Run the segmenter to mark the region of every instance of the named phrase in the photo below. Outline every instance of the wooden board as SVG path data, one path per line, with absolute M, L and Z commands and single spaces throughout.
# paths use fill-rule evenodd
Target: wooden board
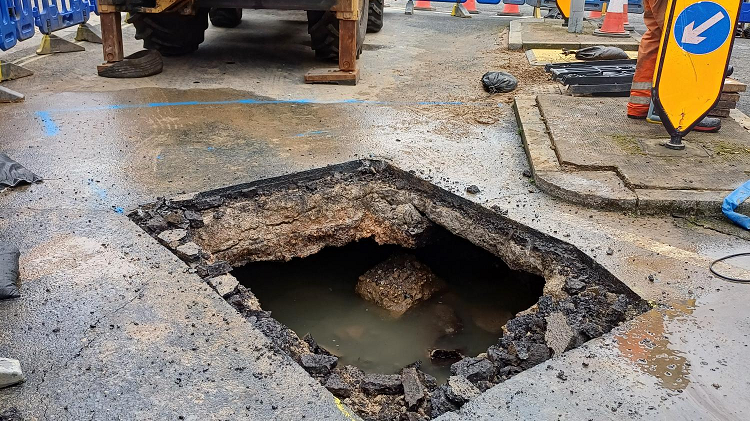
M 729 101 L 738 102 L 740 98 L 740 94 L 739 93 L 727 92 L 723 92 L 720 96 L 719 100 L 722 101 Z
M 359 79 L 359 69 L 355 69 L 352 71 L 344 71 L 334 68 L 330 68 L 328 69 L 314 69 L 309 71 L 305 76 L 305 83 L 320 83 L 356 85 Z
M 717 117 L 729 117 L 730 113 L 730 109 L 711 109 L 713 110 L 709 111 L 708 116 Z
M 734 101 L 725 101 L 719 100 L 721 101 L 718 101 L 715 107 L 717 109 L 731 109 L 736 108 L 736 104 L 738 104 Z
M 729 92 L 733 93 L 740 92 L 746 92 L 747 85 L 731 78 L 726 78 L 723 87 L 722 92 Z

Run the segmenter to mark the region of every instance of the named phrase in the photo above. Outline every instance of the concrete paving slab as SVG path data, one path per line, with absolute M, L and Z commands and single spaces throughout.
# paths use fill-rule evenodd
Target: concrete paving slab
M 544 19 L 534 18 L 511 21 L 509 49 L 560 49 L 564 48 L 574 50 L 581 48 L 599 45 L 615 46 L 627 51 L 638 51 L 639 39 L 632 35 L 620 38 L 601 37 L 593 35 L 593 31 L 599 28 L 591 21 L 584 21 L 584 31 L 580 34 L 566 32 L 568 28 L 562 26 L 563 21 L 558 19 Z
M 703 212 L 720 215 L 721 203 L 726 195 L 744 182 L 750 175 L 750 133 L 733 119 L 724 119 L 721 132 L 712 134 L 692 132 L 686 140 L 687 148 L 683 151 L 672 151 L 660 145 L 668 138 L 661 125 L 648 124 L 644 121 L 628 119 L 625 115 L 626 98 L 586 98 L 555 95 L 538 95 L 535 101 L 528 97 L 516 99 L 519 123 L 524 135 L 526 148 L 538 185 L 546 192 L 576 203 L 584 203 L 590 206 L 650 211 Z M 538 131 L 541 118 L 546 126 L 545 132 Z

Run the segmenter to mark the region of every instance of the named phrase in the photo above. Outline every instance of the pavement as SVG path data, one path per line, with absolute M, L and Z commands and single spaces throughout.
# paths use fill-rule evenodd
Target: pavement
M 246 14 L 239 29 L 209 29 L 199 52 L 186 58 L 166 58 L 163 74 L 139 80 L 109 80 L 96 77 L 95 66 L 102 60 L 99 46 L 86 45 L 86 52 L 48 56 L 25 63 L 36 75 L 2 84 L 27 95 L 25 103 L 0 105 L 3 151 L 46 179 L 42 184 L 0 191 L 0 238 L 21 248 L 21 299 L 0 302 L 0 355 L 20 360 L 28 381 L 0 392 L 0 411 L 16 406 L 26 419 L 348 419 L 352 416 L 326 390 L 282 354 L 180 261 L 126 218 L 122 213 L 162 196 L 171 197 L 366 157 L 383 159 L 479 204 L 507 209 L 509 218 L 571 243 L 595 259 L 657 308 L 614 332 L 500 384 L 444 419 L 623 419 L 749 419 L 746 351 L 750 312 L 741 300 L 748 286 L 726 283 L 710 275 L 706 267 L 714 258 L 750 248 L 721 218 L 707 222 L 668 215 L 649 216 L 583 207 L 548 196 L 523 173 L 529 169 L 512 106 L 513 95 L 546 95 L 557 87 L 529 65 L 523 53 L 506 51 L 508 18 L 494 17 L 494 7 L 479 5 L 486 12 L 468 19 L 451 18 L 449 4 L 410 17 L 403 14 L 403 0 L 387 7 L 384 31 L 367 36 L 360 83 L 356 87 L 305 85 L 301 82 L 306 70 L 320 65 L 309 50 L 303 13 L 254 11 Z M 516 93 L 488 96 L 478 81 L 487 70 L 506 70 L 518 75 L 520 82 Z M 131 26 L 124 26 L 126 53 L 140 49 Z M 721 269 L 745 274 L 750 262 L 738 261 Z M 33 50 L 10 51 L 11 56 L 31 60 Z M 482 191 L 474 196 L 464 190 L 474 184 Z
M 622 37 L 603 37 L 592 34 L 598 27 L 594 22 L 585 20 L 583 24 L 583 33 L 568 33 L 568 28 L 562 25 L 563 21 L 558 19 L 528 18 L 513 21 L 510 26 L 509 43 L 509 49 L 563 49 L 576 50 L 582 48 L 601 45 L 615 46 L 627 51 L 638 51 L 639 38 L 635 32 Z
M 717 133 L 691 133 L 685 139 L 686 148 L 682 151 L 674 151 L 661 146 L 669 138 L 661 125 L 629 119 L 624 114 L 628 98 L 589 98 L 558 95 L 541 95 L 534 97 L 516 97 L 515 104 L 519 124 L 537 185 L 546 192 L 569 201 L 588 206 L 647 212 L 697 213 L 720 215 L 723 199 L 750 177 L 750 132 L 732 118 L 723 119 L 722 129 Z M 740 212 L 750 209 L 744 203 Z

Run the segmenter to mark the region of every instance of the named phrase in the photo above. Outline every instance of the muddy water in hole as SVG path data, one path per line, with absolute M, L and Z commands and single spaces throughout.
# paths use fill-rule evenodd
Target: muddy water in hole
M 502 325 L 516 313 L 533 305 L 541 294 L 544 282 L 541 278 L 520 272 L 511 271 L 501 260 L 457 237 L 446 236 L 436 244 L 417 250 L 407 250 L 393 246 L 379 246 L 369 239 L 340 248 L 328 248 L 313 256 L 288 262 L 268 262 L 252 263 L 234 272 L 235 276 L 255 293 L 264 309 L 272 312 L 272 316 L 292 329 L 300 336 L 310 333 L 318 343 L 340 358 L 339 365 L 352 364 L 370 373 L 397 373 L 403 367 L 418 360 L 423 362 L 422 369 L 442 381 L 450 375 L 450 366 L 430 363 L 427 350 L 434 348 L 459 349 L 469 357 L 483 352 L 500 338 Z M 448 284 L 448 289 L 419 304 L 397 319 L 378 306 L 359 297 L 354 290 L 359 276 L 394 253 L 412 253 Z

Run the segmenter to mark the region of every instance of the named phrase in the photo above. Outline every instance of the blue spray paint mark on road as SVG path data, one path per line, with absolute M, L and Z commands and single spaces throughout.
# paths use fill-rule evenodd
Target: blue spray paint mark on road
M 208 146 L 206 149 L 208 150 L 206 151 L 213 151 L 216 149 L 212 146 Z
M 157 155 L 156 158 L 158 160 L 162 160 L 163 158 L 164 157 L 160 154 L 161 155 Z
M 100 186 L 96 180 L 92 179 L 87 179 L 87 183 L 93 193 L 97 195 L 100 199 L 105 200 L 108 198 L 108 193 L 106 189 Z M 116 213 L 120 214 L 124 214 L 124 208 L 115 205 L 111 205 L 111 209 Z
M 302 133 L 295 135 L 297 137 L 301 137 L 318 135 L 330 133 L 328 131 L 322 130 L 316 130 L 314 131 L 310 131 Z
M 43 111 L 39 111 L 35 113 L 41 120 L 44 127 L 45 133 L 48 136 L 53 136 L 59 133 L 59 128 L 52 118 L 49 112 Z
M 59 129 L 51 117 L 51 113 L 88 112 L 168 107 L 227 105 L 271 105 L 280 104 L 303 105 L 311 104 L 332 105 L 348 104 L 365 105 L 406 106 L 421 106 L 425 105 L 448 106 L 503 107 L 503 103 L 467 103 L 459 101 L 378 101 L 355 99 L 329 100 L 296 99 L 280 100 L 266 100 L 250 98 L 245 99 L 213 101 L 156 102 L 137 104 L 113 104 L 109 105 L 52 109 L 35 112 L 42 121 L 46 135 L 52 136 L 58 133 Z
M 146 108 L 175 107 L 184 106 L 227 105 L 237 104 L 252 105 L 263 105 L 286 104 L 298 105 L 315 104 L 329 105 L 346 104 L 377 105 L 453 105 L 476 106 L 503 106 L 499 103 L 467 103 L 459 101 L 377 101 L 354 99 L 330 100 L 332 101 L 303 99 L 277 100 L 262 100 L 249 98 L 245 99 L 218 101 L 195 101 L 173 102 L 146 103 L 140 104 L 114 104 L 101 106 L 79 107 L 53 109 L 37 112 L 40 116 L 43 114 L 49 116 L 50 113 L 77 112 L 119 110 Z
M 96 194 L 102 199 L 106 199 L 107 197 L 107 190 L 99 186 L 96 181 L 92 179 L 88 179 L 87 181 L 92 191 Z

